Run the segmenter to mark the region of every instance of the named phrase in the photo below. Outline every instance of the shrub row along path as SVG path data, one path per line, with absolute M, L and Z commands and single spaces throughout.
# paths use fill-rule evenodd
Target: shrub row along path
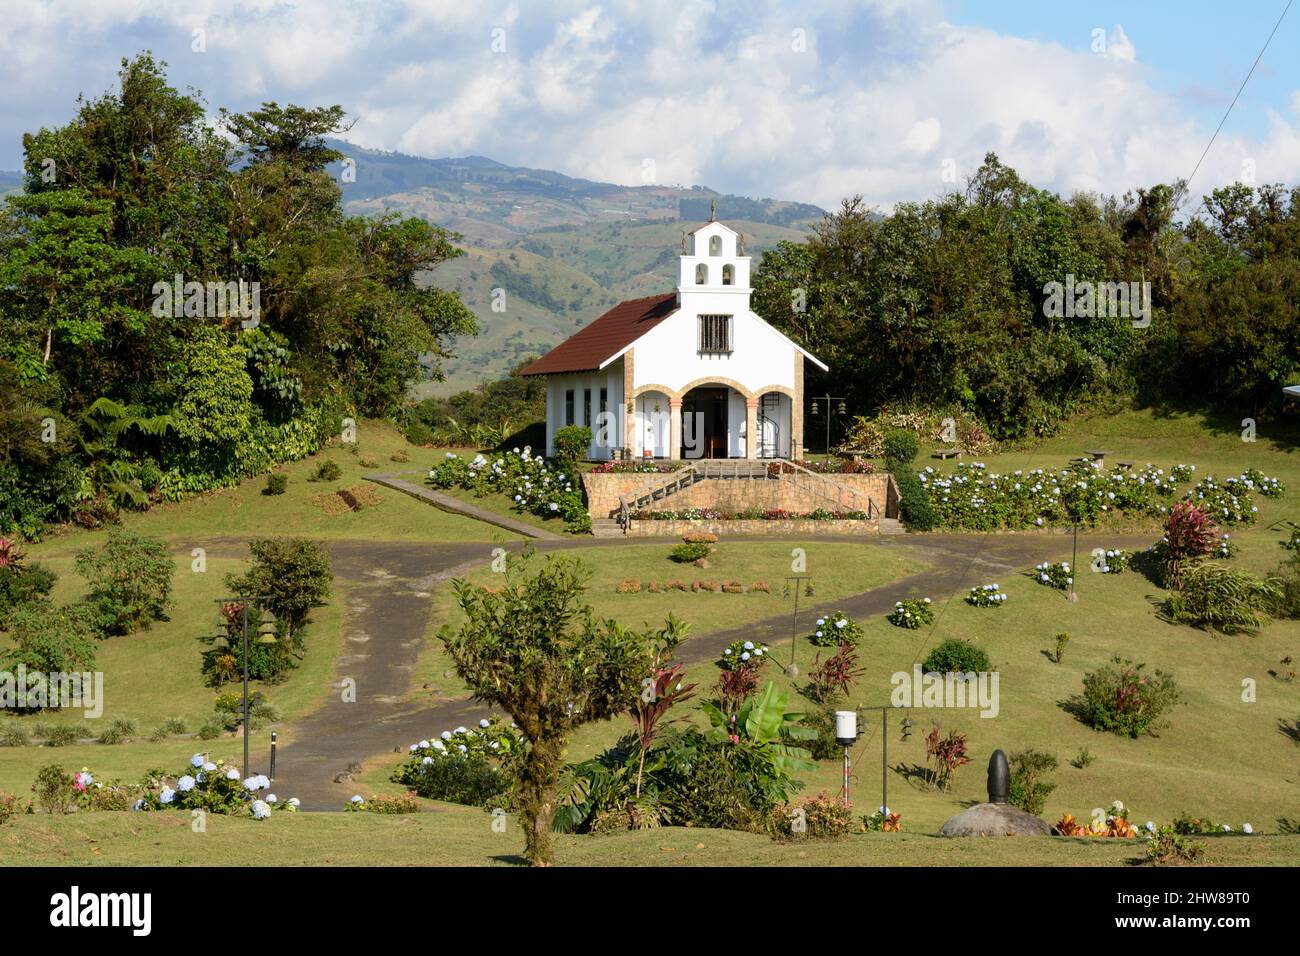
M 347 587 L 344 645 L 326 703 L 285 729 L 288 743 L 280 747 L 273 788 L 282 799 L 297 795 L 306 810 L 339 810 L 359 788 L 349 777 L 365 761 L 396 751 L 405 752 L 411 743 L 462 725 L 471 726 L 488 711 L 485 704 L 468 700 L 411 699 L 409 692 L 431 612 L 433 591 L 439 584 L 490 562 L 495 545 L 488 542 L 465 544 L 422 544 L 345 541 L 332 544 L 336 578 Z M 1021 571 L 1040 560 L 1045 551 L 1059 551 L 1066 540 L 1059 536 L 1003 534 L 937 534 L 872 538 L 883 546 L 902 548 L 931 565 L 926 570 L 833 603 L 855 618 L 887 613 L 897 600 L 912 596 L 931 596 L 942 610 L 944 601 L 991 577 Z M 677 656 L 686 663 L 713 662 L 727 644 L 740 637 L 776 645 L 789 639 L 791 618 L 785 614 L 685 641 Z M 588 550 L 627 544 L 626 540 L 569 539 L 534 543 L 539 551 Z M 1094 546 L 1144 547 L 1152 539 L 1150 534 L 1136 537 L 1080 536 L 1079 554 L 1086 557 Z M 830 611 L 832 606 L 814 603 L 799 612 L 803 630 L 815 614 Z M 259 747 L 254 769 L 265 770 L 265 747 Z

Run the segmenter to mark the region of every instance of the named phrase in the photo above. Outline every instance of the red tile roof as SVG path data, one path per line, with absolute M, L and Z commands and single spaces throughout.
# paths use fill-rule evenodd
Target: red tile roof
M 520 371 L 520 375 L 539 375 L 596 370 L 608 359 L 677 311 L 677 296 L 675 292 L 626 301 L 611 309 L 539 359 Z

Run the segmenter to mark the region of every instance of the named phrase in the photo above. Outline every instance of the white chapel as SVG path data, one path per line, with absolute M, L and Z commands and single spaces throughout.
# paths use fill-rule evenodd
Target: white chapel
M 801 458 L 803 453 L 804 362 L 811 362 L 824 371 L 828 367 L 766 322 L 750 309 L 750 257 L 744 254 L 743 236 L 713 219 L 684 235 L 675 292 L 622 302 L 520 372 L 547 376 L 546 409 L 547 454 L 552 454 L 555 431 L 567 425 L 588 425 L 593 433 L 590 458 Z

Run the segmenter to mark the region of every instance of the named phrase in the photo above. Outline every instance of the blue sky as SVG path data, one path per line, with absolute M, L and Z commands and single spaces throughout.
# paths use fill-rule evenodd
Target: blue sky
M 506 162 L 621 183 L 705 184 L 726 192 L 812 201 L 829 208 L 855 192 L 882 208 L 954 188 L 992 150 L 1041 187 L 1115 193 L 1188 175 L 1283 6 L 1285 0 L 1108 2 L 997 0 L 825 0 L 809 5 L 779 0 L 493 0 L 0 0 L 0 169 L 19 166 L 21 132 L 68 121 L 78 92 L 97 94 L 113 86 L 118 60 L 148 47 L 169 63 L 173 84 L 202 90 L 210 106 L 244 110 L 264 101 L 343 105 L 357 122 L 348 137 L 361 145 L 435 157 L 481 154 Z M 1194 195 L 1239 178 L 1296 183 L 1300 162 L 1300 5 L 1291 11 L 1192 187 Z M 1105 31 L 1105 50 L 1093 50 L 1094 30 Z
M 1184 109 L 1212 132 L 1287 3 L 1283 0 L 1243 0 L 1239 2 L 1192 0 L 1177 3 L 1167 2 L 1096 0 L 1089 3 L 1021 0 L 967 0 L 951 4 L 948 15 L 954 23 L 976 25 L 1019 36 L 1089 50 L 1094 27 L 1109 30 L 1119 23 L 1139 48 L 1141 61 L 1151 68 L 1151 85 L 1178 98 Z M 1235 130 L 1257 136 L 1266 131 L 1265 106 L 1286 109 L 1288 100 L 1300 87 L 1300 7 L 1292 6 L 1229 120 Z

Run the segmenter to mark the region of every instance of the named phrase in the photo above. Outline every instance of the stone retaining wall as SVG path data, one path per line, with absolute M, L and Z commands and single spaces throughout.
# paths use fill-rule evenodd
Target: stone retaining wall
M 654 503 L 648 510 L 680 511 L 690 508 L 710 508 L 733 513 L 751 509 L 808 512 L 819 509 L 838 510 L 834 504 L 810 488 L 795 487 L 791 481 L 735 478 L 721 479 L 712 478 L 699 481 L 684 489 Z M 615 517 L 619 514 L 621 495 L 645 491 L 668 480 L 669 475 L 636 473 L 585 473 L 582 477 L 590 514 L 593 519 Z M 865 510 L 865 498 L 870 497 L 885 513 L 885 517 L 896 517 L 898 512 L 898 494 L 892 476 L 886 473 L 872 474 L 838 474 L 825 476 L 834 482 L 859 493 Z
M 799 519 L 787 520 L 631 520 L 628 536 L 651 536 L 676 537 L 688 532 L 706 531 L 722 537 L 733 535 L 773 535 L 777 536 L 856 535 L 875 533 L 878 529 L 878 521 L 861 519 L 827 520 Z

